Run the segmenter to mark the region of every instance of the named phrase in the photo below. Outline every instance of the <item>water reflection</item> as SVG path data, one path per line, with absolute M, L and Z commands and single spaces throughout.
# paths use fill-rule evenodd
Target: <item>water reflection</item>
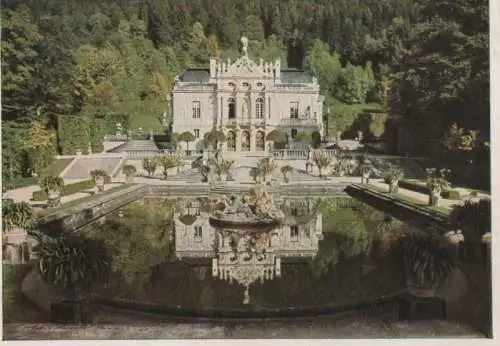
M 228 229 L 211 227 L 209 220 L 213 207 L 208 200 L 201 198 L 173 198 L 167 199 L 149 198 L 129 205 L 114 215 L 109 215 L 105 222 L 92 225 L 89 234 L 104 239 L 112 252 L 113 275 L 108 285 L 98 288 L 99 293 L 111 297 L 145 301 L 174 306 L 198 308 L 217 308 L 244 309 L 294 307 L 350 302 L 394 292 L 404 286 L 404 278 L 397 262 L 388 255 L 392 237 L 396 237 L 398 225 L 385 222 L 383 214 L 369 207 L 345 198 L 307 199 L 283 199 L 278 202 L 286 217 L 282 227 L 257 231 L 250 229 Z
M 224 280 L 232 284 L 238 284 L 244 287 L 243 303 L 247 305 L 250 301 L 249 289 L 251 285 L 258 282 L 262 284 L 267 280 L 272 280 L 281 276 L 281 258 L 311 259 L 315 257 L 318 252 L 320 239 L 322 239 L 322 213 L 315 213 L 313 218 L 314 205 L 313 201 L 293 201 L 287 200 L 283 205 L 283 209 L 288 211 L 288 218 L 284 225 L 270 229 L 230 229 L 211 226 L 209 221 L 210 209 L 205 208 L 202 201 L 190 202 L 180 211 L 174 215 L 175 225 L 175 254 L 178 259 L 203 258 L 211 258 L 212 278 Z M 192 216 L 192 222 L 186 222 L 187 216 Z M 298 222 L 302 218 L 304 222 Z

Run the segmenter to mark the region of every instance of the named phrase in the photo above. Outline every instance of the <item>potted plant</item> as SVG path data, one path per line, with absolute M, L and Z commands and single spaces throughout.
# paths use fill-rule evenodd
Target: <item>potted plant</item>
M 208 175 L 210 172 L 210 166 L 206 165 L 201 165 L 199 169 L 202 176 L 202 182 L 208 182 Z
M 110 262 L 108 250 L 103 241 L 92 239 L 80 234 L 68 234 L 64 233 L 58 237 L 50 237 L 43 233 L 36 231 L 31 234 L 37 240 L 37 244 L 33 249 L 34 253 L 38 259 L 38 270 L 43 280 L 64 290 L 67 296 L 61 302 L 52 307 L 52 312 L 57 314 L 57 307 L 62 305 L 72 311 L 71 319 L 75 322 L 89 322 L 93 319 L 89 303 L 90 294 L 93 284 L 107 280 L 110 268 Z M 59 322 L 71 322 L 65 320 Z
M 293 168 L 289 165 L 284 165 L 286 166 L 282 166 L 280 170 L 283 176 L 284 182 L 287 183 L 290 181 L 288 174 L 293 171 Z
M 122 173 L 125 174 L 126 178 L 126 183 L 132 183 L 135 175 L 136 175 L 137 171 L 136 167 L 133 165 L 127 164 L 129 165 L 124 165 L 122 169 Z
M 90 171 L 90 174 L 95 183 L 97 190 L 98 193 L 102 193 L 104 190 L 105 183 L 107 178 L 109 178 L 107 174 L 104 170 L 98 169 Z
M 436 290 L 445 280 L 454 268 L 455 265 L 449 253 L 440 244 L 439 238 L 434 236 L 415 234 L 408 234 L 403 241 L 404 262 L 407 276 L 407 283 L 410 294 L 417 297 L 428 298 L 435 297 Z
M 187 156 L 190 156 L 189 143 L 190 142 L 192 142 L 196 140 L 195 136 L 190 132 L 188 131 L 182 132 L 179 136 L 178 140 L 186 143 L 186 152 Z
M 450 219 L 455 229 L 459 229 L 463 231 L 466 246 L 468 250 L 475 254 L 475 257 L 481 257 L 480 252 L 481 248 L 488 247 L 490 237 L 491 237 L 491 199 L 482 199 L 477 202 L 469 201 L 471 200 L 465 201 L 463 205 L 456 205 L 454 206 L 450 215 Z
M 274 171 L 277 167 L 277 166 L 276 162 L 271 158 L 267 157 L 260 160 L 259 161 L 257 167 L 258 172 L 261 174 L 263 179 L 266 184 L 270 184 L 271 177 Z
M 389 193 L 397 193 L 398 191 L 398 185 L 399 181 L 403 179 L 404 174 L 401 170 L 397 168 L 391 167 L 385 174 L 384 180 L 389 186 Z
M 179 157 L 176 155 L 169 154 L 158 157 L 158 163 L 162 166 L 163 170 L 163 174 L 165 181 L 168 177 L 168 170 L 175 167 L 179 166 L 179 165 L 181 161 Z
M 157 168 L 157 160 L 156 160 L 153 158 L 144 158 L 142 162 L 143 169 L 147 172 L 147 174 L 151 177 L 154 175 Z
M 361 176 L 361 184 L 369 184 L 369 180 L 373 172 L 373 168 L 370 162 L 366 157 L 362 156 L 358 158 L 359 167 L 359 171 Z
M 332 161 L 330 156 L 328 156 L 326 152 L 322 151 L 315 151 L 313 154 L 313 161 L 316 166 L 317 166 L 319 173 L 319 177 L 323 177 L 323 170 L 329 166 L 331 162 Z
M 57 207 L 60 203 L 60 198 L 62 187 L 64 186 L 64 182 L 62 178 L 55 176 L 43 176 L 39 182 L 39 186 L 47 193 L 48 197 L 48 207 Z
M 227 181 L 228 176 L 234 163 L 235 162 L 231 160 L 219 159 L 215 164 L 215 172 L 218 176 L 220 181 Z
M 447 174 L 451 171 L 447 169 L 441 169 L 429 168 L 425 170 L 427 174 L 426 185 L 429 191 L 429 206 L 439 206 L 439 201 L 441 197 L 441 192 L 447 189 L 450 185 L 447 178 Z

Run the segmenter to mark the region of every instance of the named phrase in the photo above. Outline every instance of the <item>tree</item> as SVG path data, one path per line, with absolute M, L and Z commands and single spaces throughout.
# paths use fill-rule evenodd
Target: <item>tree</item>
M 273 141 L 275 145 L 278 143 L 285 143 L 287 142 L 287 138 L 286 133 L 285 133 L 282 131 L 276 129 L 274 130 L 273 130 L 266 135 L 266 139 L 269 141 Z
M 266 157 L 267 158 L 260 159 L 257 165 L 257 173 L 262 176 L 264 181 L 268 184 L 273 173 L 276 169 L 277 168 L 277 164 L 272 158 Z
M 191 132 L 187 131 L 180 134 L 178 140 L 186 143 L 186 150 L 189 151 L 189 142 L 191 142 L 195 140 L 196 139 L 194 135 Z
M 89 172 L 91 176 L 94 181 L 99 193 L 101 193 L 104 191 L 104 187 L 106 182 L 106 179 L 110 179 L 108 175 L 104 170 L 100 169 L 96 169 Z
M 94 239 L 90 239 L 81 234 L 63 234 L 58 237 L 50 237 L 38 231 L 33 233 L 33 237 L 37 240 L 38 244 L 33 249 L 35 255 L 38 260 L 38 269 L 43 279 L 50 283 L 66 289 L 73 299 L 78 300 L 89 296 L 93 284 L 99 282 L 103 282 L 108 278 L 110 261 L 107 249 L 103 242 Z
M 32 95 L 30 93 L 30 89 L 29 84 L 35 73 L 35 65 L 38 55 L 36 47 L 42 39 L 37 26 L 33 21 L 31 12 L 27 7 L 21 6 L 16 10 L 6 9 L 2 17 L 2 42 L 1 46 L 2 64 L 2 98 L 3 120 L 12 120 L 21 119 L 32 116 L 34 111 Z
M 293 167 L 292 167 L 289 165 L 284 165 L 286 166 L 282 166 L 280 170 L 283 176 L 283 178 L 285 182 L 289 182 L 288 174 L 293 171 Z
M 323 170 L 329 166 L 331 162 L 331 158 L 326 152 L 317 150 L 318 151 L 314 151 L 313 157 L 313 161 L 317 167 L 319 172 L 319 176 L 323 178 Z
M 311 143 L 311 135 L 308 133 L 303 131 L 299 131 L 296 136 L 295 139 L 296 142 L 299 142 L 308 145 Z
M 176 167 L 181 163 L 181 159 L 176 155 L 163 155 L 158 158 L 158 163 L 162 166 L 164 178 L 167 179 L 168 177 L 168 170 Z
M 155 173 L 157 166 L 157 161 L 158 160 L 145 158 L 142 162 L 142 165 L 144 169 L 148 174 L 149 176 L 153 176 Z
M 131 183 L 133 180 L 133 178 L 137 172 L 136 166 L 128 164 L 126 165 L 124 165 L 122 169 L 123 174 L 125 174 L 126 178 L 126 182 Z
M 341 71 L 341 66 L 340 57 L 337 53 L 330 54 L 328 45 L 320 40 L 315 40 L 312 46 L 307 53 L 306 60 L 307 69 L 315 76 L 317 76 L 321 89 L 324 93 L 332 96 L 336 95 L 337 80 Z
M 43 169 L 49 165 L 54 160 L 54 146 L 55 134 L 45 128 L 45 125 L 39 120 L 31 121 L 30 127 L 28 128 L 26 136 L 23 141 L 23 147 L 30 155 L 33 161 L 33 167 L 36 173 L 40 175 Z
M 210 145 L 214 148 L 218 148 L 219 143 L 224 142 L 226 141 L 226 137 L 224 133 L 224 132 L 221 131 L 214 128 L 209 132 L 207 132 L 204 136 L 205 147 L 207 147 Z

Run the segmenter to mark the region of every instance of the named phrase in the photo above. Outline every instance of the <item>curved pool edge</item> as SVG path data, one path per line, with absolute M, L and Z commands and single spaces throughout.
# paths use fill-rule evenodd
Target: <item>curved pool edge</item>
M 114 298 L 110 298 L 97 295 L 92 296 L 93 302 L 106 307 L 133 312 L 161 315 L 165 317 L 189 319 L 227 320 L 228 319 L 248 320 L 263 319 L 281 319 L 302 318 L 324 316 L 331 316 L 344 313 L 360 311 L 367 311 L 375 308 L 388 307 L 392 304 L 397 304 L 398 310 L 408 299 L 409 296 L 407 288 L 400 291 L 372 299 L 346 304 L 330 304 L 322 306 L 313 306 L 298 308 L 291 307 L 285 308 L 245 310 L 241 309 L 221 309 L 213 308 L 205 309 L 189 308 L 178 306 L 168 306 L 160 304 Z

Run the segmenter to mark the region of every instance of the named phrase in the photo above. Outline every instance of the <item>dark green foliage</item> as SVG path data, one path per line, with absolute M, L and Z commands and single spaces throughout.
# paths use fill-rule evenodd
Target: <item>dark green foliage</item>
M 464 205 L 455 205 L 450 217 L 455 227 L 462 230 L 468 234 L 474 236 L 481 236 L 488 232 L 491 232 L 491 199 L 481 199 L 479 202 L 465 201 Z
M 446 199 L 455 200 L 459 200 L 461 199 L 460 192 L 456 190 L 446 190 L 441 193 L 441 196 Z
M 61 188 L 61 196 L 69 195 L 93 188 L 95 184 L 94 180 L 87 180 L 71 184 L 65 185 Z M 48 196 L 45 191 L 35 191 L 32 195 L 32 201 L 42 201 L 47 200 Z M 105 183 L 110 183 L 110 177 L 105 178 Z

